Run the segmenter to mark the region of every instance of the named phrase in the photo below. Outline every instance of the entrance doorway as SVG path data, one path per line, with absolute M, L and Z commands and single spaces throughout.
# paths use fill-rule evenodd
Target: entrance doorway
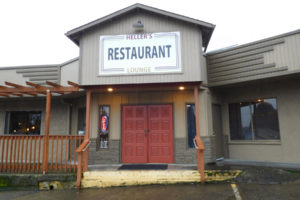
M 122 109 L 122 163 L 174 163 L 174 159 L 173 124 L 173 114 L 172 105 L 138 105 L 134 106 L 123 106 Z
M 222 110 L 221 105 L 217 104 L 212 104 L 212 108 L 213 124 L 213 130 L 216 136 L 216 154 L 217 158 L 223 157 L 225 156 L 224 153 L 225 148 L 224 147 L 224 137 L 222 131 Z

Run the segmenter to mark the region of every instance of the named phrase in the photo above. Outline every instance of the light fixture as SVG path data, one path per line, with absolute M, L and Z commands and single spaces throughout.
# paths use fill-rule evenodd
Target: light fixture
M 137 21 L 137 23 L 133 24 L 133 28 L 137 31 L 142 31 L 144 27 L 144 25 L 141 21 Z
M 109 92 L 113 92 L 113 88 L 107 88 L 108 93 Z
M 260 103 L 264 101 L 262 99 L 258 99 L 258 100 L 256 101 Z
M 35 126 L 32 126 L 31 129 L 34 130 L 35 130 Z
M 183 86 L 179 86 L 178 89 L 180 90 L 184 90 L 186 88 Z
M 27 133 L 30 129 L 28 128 L 26 128 Z

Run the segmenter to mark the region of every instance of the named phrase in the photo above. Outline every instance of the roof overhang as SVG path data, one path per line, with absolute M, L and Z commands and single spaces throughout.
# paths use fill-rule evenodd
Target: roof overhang
M 213 32 L 215 25 L 210 23 L 195 19 L 184 16 L 159 9 L 137 3 L 133 5 L 120 10 L 108 15 L 91 22 L 71 30 L 64 34 L 76 44 L 79 45 L 79 43 L 80 37 L 83 32 L 101 24 L 111 20 L 115 18 L 138 10 L 142 10 L 157 14 L 158 15 L 166 16 L 171 18 L 193 24 L 197 26 L 202 30 L 203 46 L 206 50 L 207 47 Z

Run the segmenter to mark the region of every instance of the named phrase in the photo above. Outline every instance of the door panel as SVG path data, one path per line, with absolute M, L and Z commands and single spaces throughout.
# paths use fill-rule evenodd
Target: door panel
M 147 138 L 145 132 L 147 129 L 147 106 L 123 106 L 122 113 L 122 163 L 147 163 Z
M 213 104 L 212 107 L 213 126 L 213 130 L 216 136 L 216 154 L 217 158 L 224 157 L 226 157 L 228 152 L 226 146 L 222 130 L 222 110 L 221 105 L 217 104 Z
M 174 163 L 173 126 L 173 116 L 172 105 L 150 105 L 148 106 L 123 106 L 122 113 L 122 163 Z
M 171 105 L 149 105 L 148 108 L 149 133 L 148 139 L 149 143 L 149 163 L 174 163 L 173 150 L 174 146 L 173 139 L 173 114 Z

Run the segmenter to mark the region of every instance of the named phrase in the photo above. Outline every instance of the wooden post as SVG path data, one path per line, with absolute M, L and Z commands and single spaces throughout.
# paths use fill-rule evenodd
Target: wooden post
M 86 94 L 86 122 L 85 133 L 84 140 L 89 140 L 90 138 L 90 115 L 91 99 L 91 90 L 89 89 Z M 84 152 L 83 165 L 83 172 L 88 171 L 88 157 L 89 149 L 88 149 Z
M 205 176 L 204 172 L 205 168 L 204 157 L 204 146 L 201 140 L 200 136 L 200 132 L 199 115 L 199 94 L 198 89 L 199 91 L 199 86 L 197 85 L 195 86 L 194 87 L 194 94 L 195 112 L 196 130 L 196 134 L 195 138 L 197 146 L 198 146 L 197 153 L 197 168 L 200 172 L 201 176 L 201 181 L 203 184 L 205 180 Z
M 82 154 L 83 154 L 82 152 L 78 152 L 78 161 L 77 174 L 76 187 L 79 188 L 80 188 L 81 181 L 82 165 Z
M 46 93 L 46 108 L 45 125 L 45 129 L 43 151 L 43 172 L 44 174 L 47 173 L 48 167 L 48 162 L 49 144 L 49 136 L 50 120 L 51 102 L 51 94 L 50 90 L 47 90 Z

